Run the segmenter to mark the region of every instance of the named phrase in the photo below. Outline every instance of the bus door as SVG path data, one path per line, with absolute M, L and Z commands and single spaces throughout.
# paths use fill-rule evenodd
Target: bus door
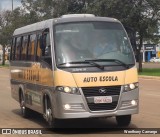
M 45 29 L 37 34 L 37 39 L 36 56 L 36 74 L 37 72 L 36 80 L 36 84 L 37 92 L 39 96 L 37 102 L 38 100 L 39 105 L 42 106 L 42 103 L 43 95 L 47 92 L 51 91 L 51 87 L 53 86 L 53 77 L 52 66 L 51 49 L 50 36 L 49 29 Z

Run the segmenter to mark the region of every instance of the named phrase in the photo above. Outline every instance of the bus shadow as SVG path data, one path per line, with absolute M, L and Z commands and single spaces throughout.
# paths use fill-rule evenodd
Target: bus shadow
M 52 131 L 58 134 L 102 134 L 106 133 L 110 134 L 114 133 L 116 134 L 125 132 L 124 131 L 125 127 L 119 127 L 116 122 L 115 118 L 93 118 L 89 119 L 79 119 L 67 120 L 59 121 L 58 126 L 61 126 L 55 129 L 52 129 Z M 137 126 L 131 123 L 128 128 L 137 128 Z
M 48 128 L 44 126 L 48 125 L 47 124 L 42 115 L 34 111 L 33 111 L 31 115 L 29 115 L 29 117 L 23 119 L 28 119 L 26 120 L 31 121 L 39 125 L 43 128 Z M 15 109 L 11 111 L 13 112 L 13 113 L 21 117 L 22 118 L 23 118 L 21 114 L 21 110 L 19 109 Z
M 76 119 L 62 120 L 58 120 L 57 125 L 58 126 L 54 129 L 47 126 L 47 122 L 44 120 L 42 115 L 36 112 L 33 112 L 32 114 L 27 120 L 34 122 L 42 127 L 42 131 L 44 128 L 44 132 L 48 133 L 49 134 L 86 134 L 105 134 L 103 133 L 111 134 L 122 133 L 125 128 L 123 127 L 119 127 L 116 123 L 116 121 L 114 117 L 108 118 L 99 118 L 81 119 Z M 16 109 L 11 111 L 13 112 L 13 113 L 19 116 L 21 116 L 21 112 L 20 109 Z M 137 126 L 131 123 L 128 128 L 137 128 Z

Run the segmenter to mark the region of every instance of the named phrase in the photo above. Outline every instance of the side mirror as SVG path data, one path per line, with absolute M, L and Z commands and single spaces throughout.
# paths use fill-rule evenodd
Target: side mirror
M 41 50 L 45 49 L 45 47 L 44 36 L 42 34 L 40 37 L 40 46 Z
M 45 49 L 46 45 L 46 35 L 50 32 L 48 31 L 50 30 L 47 29 L 43 30 L 41 35 L 40 38 L 40 47 L 42 50 Z

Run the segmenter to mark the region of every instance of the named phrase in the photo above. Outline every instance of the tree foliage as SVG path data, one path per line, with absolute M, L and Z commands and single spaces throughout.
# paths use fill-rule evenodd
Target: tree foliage
M 106 16 L 116 18 L 120 20 L 124 25 L 132 28 L 136 31 L 138 35 L 139 44 L 139 55 L 141 55 L 140 52 L 144 39 L 151 39 L 155 42 L 159 42 L 159 36 L 157 35 L 158 29 L 158 23 L 160 23 L 160 0 L 104 0 L 22 0 L 22 8 L 16 8 L 13 12 L 9 11 L 3 11 L 0 15 L 0 44 L 5 44 L 9 43 L 9 38 L 10 40 L 14 29 L 22 26 L 40 21 L 46 19 L 58 17 L 64 14 L 83 13 L 90 13 L 94 14 L 98 16 Z M 140 64 L 140 72 L 141 70 L 141 61 Z

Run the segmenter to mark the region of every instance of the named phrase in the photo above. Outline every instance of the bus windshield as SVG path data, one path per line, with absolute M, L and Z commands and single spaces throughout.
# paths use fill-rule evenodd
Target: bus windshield
M 114 22 L 101 22 L 97 21 L 99 22 L 86 22 L 66 23 L 58 24 L 56 25 L 54 30 L 55 40 L 55 49 L 56 59 L 57 65 L 66 64 L 66 63 L 81 62 L 88 60 L 92 61 L 93 60 L 117 60 L 127 65 L 135 63 L 134 58 L 133 51 L 130 44 L 129 40 L 124 29 L 120 23 Z

